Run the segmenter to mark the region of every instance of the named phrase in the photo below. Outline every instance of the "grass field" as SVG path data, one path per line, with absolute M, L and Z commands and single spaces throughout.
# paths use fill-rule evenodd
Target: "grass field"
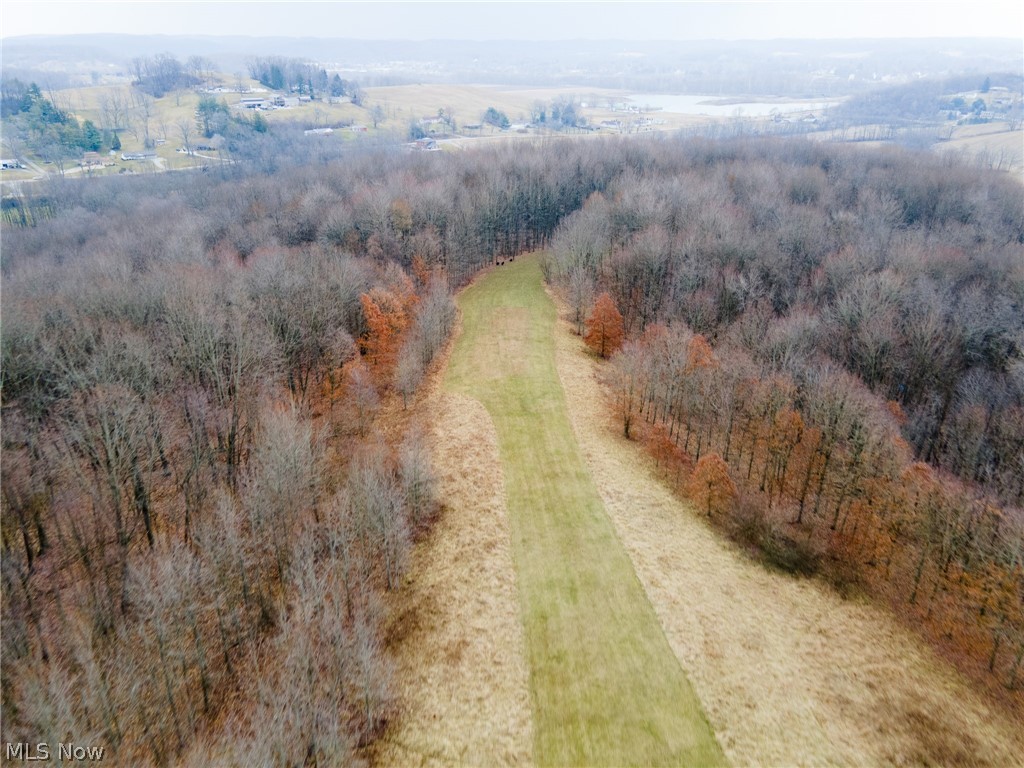
M 537 257 L 526 257 L 492 272 L 460 296 L 464 330 L 452 354 L 445 387 L 481 400 L 495 424 L 504 474 L 513 558 L 517 570 L 533 712 L 534 760 L 541 765 L 719 765 L 725 759 L 700 705 L 673 652 L 606 513 L 573 434 L 555 364 L 555 307 L 544 291 Z
M 1018 128 L 1012 131 L 1007 123 L 991 123 L 987 124 L 961 126 L 956 129 L 949 141 L 936 144 L 934 148 L 936 152 L 959 154 L 974 158 L 983 164 L 1009 171 L 1020 179 L 1024 173 L 1024 130 Z

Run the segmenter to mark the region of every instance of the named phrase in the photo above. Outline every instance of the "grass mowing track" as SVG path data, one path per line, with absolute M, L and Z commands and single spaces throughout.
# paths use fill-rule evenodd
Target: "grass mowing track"
M 572 431 L 556 367 L 554 341 L 555 307 L 544 291 L 538 258 L 532 255 L 497 268 L 460 295 L 464 330 L 454 349 L 445 381 L 446 388 L 480 399 L 495 423 L 503 467 L 529 665 L 534 724 L 534 758 L 540 765 L 721 765 L 726 762 L 704 713 L 669 644 L 606 513 Z

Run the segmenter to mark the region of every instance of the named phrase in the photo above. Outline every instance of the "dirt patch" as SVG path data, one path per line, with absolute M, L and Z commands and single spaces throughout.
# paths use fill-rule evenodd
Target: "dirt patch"
M 707 525 L 659 480 L 653 462 L 634 444 L 623 439 L 596 376 L 597 364 L 565 322 L 559 321 L 557 363 L 573 427 L 608 512 L 676 654 L 697 691 L 725 753 L 734 765 L 1020 765 L 1024 744 L 1019 727 L 991 707 L 921 641 L 899 625 L 885 610 L 859 601 L 846 601 L 818 582 L 774 573 L 751 561 Z
M 463 395 L 435 392 L 424 405 L 432 412 L 431 456 L 439 476 L 444 510 L 431 535 L 415 549 L 409 578 L 392 603 L 392 640 L 397 660 L 396 685 L 401 701 L 401 714 L 376 749 L 374 764 L 402 766 L 437 765 L 519 765 L 531 762 L 532 732 L 527 670 L 497 439 L 490 417 L 479 402 Z

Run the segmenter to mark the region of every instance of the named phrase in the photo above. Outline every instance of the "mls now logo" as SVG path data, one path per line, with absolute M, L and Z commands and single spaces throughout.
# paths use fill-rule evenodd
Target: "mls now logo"
M 76 745 L 72 743 L 59 743 L 55 754 L 47 743 L 30 744 L 25 742 L 17 743 L 7 742 L 5 756 L 7 760 L 33 761 L 47 761 L 54 757 L 60 761 L 98 761 L 103 759 L 105 747 L 96 747 Z

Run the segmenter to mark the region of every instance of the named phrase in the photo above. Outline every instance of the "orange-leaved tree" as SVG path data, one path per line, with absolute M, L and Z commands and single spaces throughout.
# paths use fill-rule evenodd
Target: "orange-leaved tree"
M 425 287 L 430 283 L 434 270 L 429 266 L 424 258 L 419 254 L 414 254 L 412 260 L 412 271 L 417 283 L 421 287 Z
M 730 476 L 727 465 L 717 453 L 712 452 L 702 456 L 696 465 L 687 485 L 687 492 L 698 507 L 710 517 L 714 513 L 720 514 L 727 511 L 737 495 L 737 489 Z
M 587 331 L 584 342 L 603 358 L 607 358 L 621 347 L 624 339 L 624 327 L 623 318 L 609 292 L 603 292 L 596 299 L 587 322 Z
M 688 360 L 686 368 L 687 373 L 691 373 L 699 370 L 717 368 L 719 364 L 717 359 L 710 345 L 702 334 L 694 334 L 687 345 L 687 356 Z
M 375 288 L 367 294 L 361 294 L 360 299 L 368 331 L 360 340 L 360 344 L 379 380 L 383 381 L 393 368 L 396 359 L 400 341 L 399 337 L 407 324 L 407 312 L 401 297 L 383 289 Z

